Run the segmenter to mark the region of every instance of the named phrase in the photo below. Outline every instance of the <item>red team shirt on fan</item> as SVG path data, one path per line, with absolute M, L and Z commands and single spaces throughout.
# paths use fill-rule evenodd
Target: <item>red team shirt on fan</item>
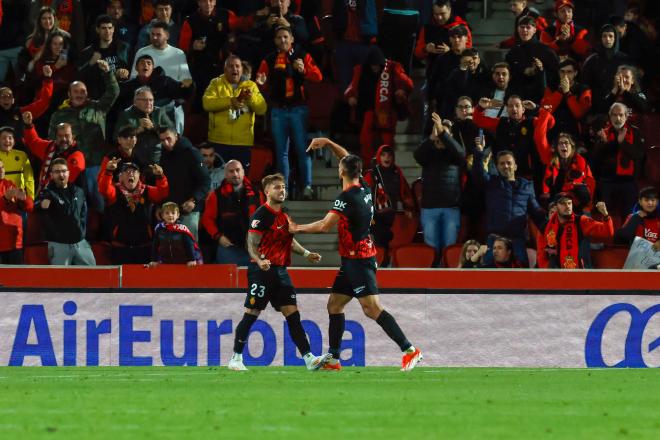
M 264 204 L 256 210 L 250 220 L 250 227 L 248 233 L 252 232 L 262 235 L 258 250 L 262 259 L 268 259 L 272 265 L 281 266 L 289 266 L 291 261 L 291 249 L 293 236 L 289 231 L 289 218 L 283 208 L 279 211 L 273 210 L 268 204 Z
M 339 215 L 338 229 L 339 241 L 339 252 L 342 257 L 353 259 L 362 259 L 376 256 L 376 248 L 369 233 L 373 215 L 373 207 L 372 194 L 366 185 L 361 180 L 360 184 L 352 185 L 341 193 L 335 201 L 331 212 Z

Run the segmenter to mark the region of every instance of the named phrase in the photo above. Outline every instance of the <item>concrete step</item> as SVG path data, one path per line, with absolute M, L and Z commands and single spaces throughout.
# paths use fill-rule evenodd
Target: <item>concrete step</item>
M 324 251 L 318 252 L 321 254 L 322 258 L 321 262 L 317 264 L 311 263 L 308 260 L 301 256 L 296 254 L 292 255 L 292 262 L 291 267 L 336 267 L 338 268 L 341 264 L 341 258 L 336 250 L 330 251 Z
M 321 245 L 338 245 L 338 237 L 335 231 L 334 233 L 308 234 L 296 234 L 296 240 L 300 243 L 304 245 L 308 244 Z

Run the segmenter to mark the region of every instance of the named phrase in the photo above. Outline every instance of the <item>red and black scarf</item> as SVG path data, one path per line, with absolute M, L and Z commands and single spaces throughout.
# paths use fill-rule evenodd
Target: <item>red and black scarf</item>
M 616 174 L 619 176 L 633 176 L 635 171 L 635 165 L 633 159 L 620 148 L 617 149 L 616 168 Z M 607 142 L 618 142 L 617 137 L 618 133 L 610 123 L 606 129 L 607 137 Z M 623 125 L 627 130 L 624 140 L 625 143 L 633 144 L 634 140 L 633 129 L 627 124 Z
M 145 202 L 143 195 L 146 189 L 146 185 L 142 181 L 138 180 L 137 186 L 132 190 L 130 190 L 119 182 L 115 184 L 117 188 L 124 196 L 127 202 L 129 208 L 133 213 L 137 206 Z
M 377 126 L 382 129 L 386 129 L 390 128 L 390 122 L 392 118 L 392 114 L 394 110 L 392 102 L 394 93 L 394 64 L 391 60 L 387 60 L 381 72 L 376 83 L 375 104 L 374 109 L 375 121 Z
M 584 267 L 579 254 L 580 231 L 579 218 L 572 214 L 568 221 L 560 224 L 558 214 L 554 213 L 551 217 L 546 228 L 545 235 L 547 246 L 545 250 L 550 260 L 554 259 L 557 263 L 557 267 L 565 269 L 576 269 Z

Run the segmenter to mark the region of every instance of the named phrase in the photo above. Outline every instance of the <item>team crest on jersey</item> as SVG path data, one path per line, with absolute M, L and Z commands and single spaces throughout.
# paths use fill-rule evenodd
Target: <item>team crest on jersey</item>
M 251 224 L 251 228 L 253 228 L 253 229 L 257 227 L 260 222 L 260 220 L 254 219 Z

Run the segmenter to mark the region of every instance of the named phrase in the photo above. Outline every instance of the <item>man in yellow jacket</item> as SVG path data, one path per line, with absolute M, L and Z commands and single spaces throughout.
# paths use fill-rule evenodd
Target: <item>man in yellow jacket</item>
M 242 163 L 247 174 L 251 157 L 251 150 L 254 140 L 254 127 L 255 115 L 264 115 L 267 109 L 266 101 L 253 81 L 242 79 L 243 70 L 241 61 L 239 57 L 232 55 L 227 58 L 224 67 L 224 74 L 212 80 L 203 95 L 203 109 L 209 112 L 209 125 L 208 140 L 225 162 L 234 159 Z

